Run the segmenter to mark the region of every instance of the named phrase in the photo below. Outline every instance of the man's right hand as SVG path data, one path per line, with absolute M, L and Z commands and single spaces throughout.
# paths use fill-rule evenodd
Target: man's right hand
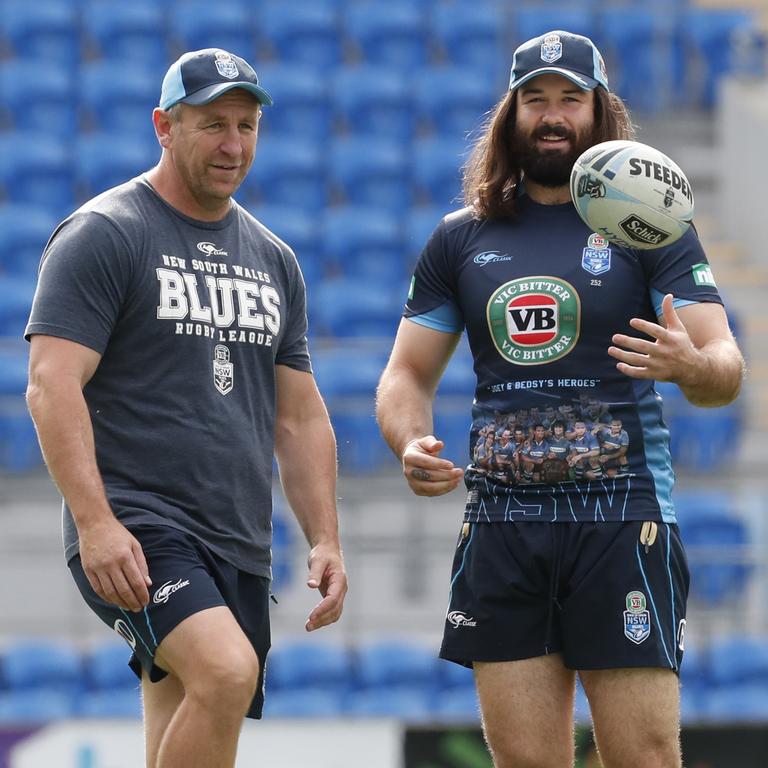
M 439 453 L 444 447 L 444 443 L 432 435 L 428 435 L 408 441 L 402 454 L 403 472 L 412 491 L 418 496 L 439 496 L 454 490 L 464 476 L 464 470 L 455 466 L 451 461 L 439 457 Z
M 120 523 L 112 518 L 88 527 L 86 531 L 79 532 L 80 546 L 80 555 L 84 571 L 97 594 L 105 600 L 131 612 L 141 611 L 150 601 L 148 587 L 152 585 L 143 551 L 137 539 Z

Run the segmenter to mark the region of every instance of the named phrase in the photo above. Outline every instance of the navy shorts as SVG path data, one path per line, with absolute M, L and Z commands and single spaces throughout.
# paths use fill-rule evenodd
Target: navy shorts
M 140 612 L 129 612 L 103 600 L 92 588 L 84 572 L 79 554 L 71 559 L 68 564 L 78 588 L 91 609 L 126 641 L 133 651 L 129 664 L 140 679 L 142 667 L 154 683 L 168 674 L 154 663 L 155 650 L 165 637 L 186 618 L 202 610 L 218 606 L 228 606 L 251 643 L 259 659 L 260 675 L 256 692 L 247 716 L 260 719 L 264 699 L 263 686 L 266 657 L 271 644 L 269 613 L 270 582 L 267 578 L 243 572 L 211 552 L 195 537 L 168 526 L 134 526 L 129 529 L 142 545 L 152 581 L 149 604 Z
M 682 657 L 689 575 L 687 563 L 677 526 L 663 523 L 622 522 L 549 524 L 537 522 L 464 523 L 453 562 L 451 592 L 440 656 L 471 667 L 473 661 L 512 661 L 561 652 L 566 667 L 577 670 L 641 667 L 663 667 L 678 672 Z

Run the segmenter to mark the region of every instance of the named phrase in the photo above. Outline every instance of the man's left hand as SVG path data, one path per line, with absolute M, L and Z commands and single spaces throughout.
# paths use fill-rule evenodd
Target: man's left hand
M 629 323 L 633 328 L 650 336 L 651 340 L 616 333 L 611 339 L 615 345 L 608 348 L 608 354 L 618 360 L 617 367 L 620 372 L 632 378 L 674 382 L 680 384 L 686 373 L 695 370 L 697 359 L 700 355 L 673 306 L 673 296 L 667 293 L 662 302 L 662 313 L 665 326 L 639 318 L 632 318 Z
M 305 625 L 306 631 L 312 631 L 336 622 L 342 614 L 344 600 L 348 587 L 342 556 L 338 548 L 320 544 L 311 549 L 308 559 L 309 575 L 307 581 L 307 587 L 319 590 L 323 598 L 312 610 Z

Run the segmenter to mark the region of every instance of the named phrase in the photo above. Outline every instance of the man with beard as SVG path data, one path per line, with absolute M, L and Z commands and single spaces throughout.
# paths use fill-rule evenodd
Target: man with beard
M 449 611 L 460 611 L 469 619 L 458 627 L 446 622 L 440 656 L 474 669 L 486 737 L 497 768 L 571 766 L 574 760 L 573 709 L 577 673 L 589 699 L 597 742 L 604 766 L 680 767 L 678 676 L 689 578 L 671 499 L 673 477 L 660 405 L 652 380 L 674 381 L 693 404 L 713 407 L 733 401 L 740 389 L 744 366 L 714 282 L 695 279 L 706 258 L 693 228 L 673 246 L 641 252 L 601 242 L 607 268 L 597 286 L 583 258 L 594 240 L 571 204 L 568 181 L 573 161 L 583 150 L 601 141 L 632 138 L 631 122 L 622 101 L 610 91 L 601 55 L 589 38 L 555 30 L 520 45 L 513 58 L 509 91 L 496 106 L 464 170 L 465 208 L 445 216 L 420 255 L 394 347 L 378 388 L 377 414 L 383 435 L 401 462 L 409 486 L 418 495 L 434 496 L 450 492 L 464 478 L 469 491 L 453 567 Z M 465 327 L 478 376 L 472 418 L 479 425 L 493 412 L 511 413 L 539 406 L 544 396 L 556 408 L 586 397 L 607 403 L 629 436 L 631 476 L 571 479 L 554 486 L 515 485 L 460 469 L 439 456 L 444 444 L 433 434 L 432 401 L 441 375 Z M 490 250 L 510 258 L 478 266 L 473 257 Z

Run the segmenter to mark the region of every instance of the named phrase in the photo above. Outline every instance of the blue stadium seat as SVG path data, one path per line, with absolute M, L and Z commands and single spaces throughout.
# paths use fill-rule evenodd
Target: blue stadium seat
M 719 638 L 712 643 L 709 652 L 710 665 L 709 678 L 712 685 L 721 687 L 738 684 L 759 684 L 768 691 L 768 644 L 765 637 L 733 635 Z
M 315 216 L 293 205 L 268 205 L 248 206 L 248 210 L 280 239 L 289 245 L 294 252 L 301 268 L 307 286 L 315 286 L 322 278 L 323 272 L 318 241 L 318 227 Z
M 46 207 L 57 216 L 69 213 L 74 205 L 74 179 L 72 157 L 67 143 L 45 134 L 34 134 L 24 131 L 0 134 L 0 182 L 8 202 L 30 204 Z
M 699 82 L 688 80 L 687 89 L 695 95 L 695 105 L 707 108 L 715 104 L 718 81 L 741 67 L 741 53 L 750 47 L 759 31 L 756 15 L 747 10 L 735 8 L 688 8 L 685 13 L 680 26 L 684 47 L 692 61 L 688 72 L 702 72 Z
M 429 67 L 418 72 L 416 76 L 417 112 L 422 122 L 427 124 L 433 133 L 454 138 L 463 138 L 470 133 L 474 134 L 482 123 L 485 114 L 492 109 L 503 93 L 495 87 L 492 80 L 475 69 L 455 65 L 446 67 Z
M 130 134 L 125 135 L 101 132 L 90 134 L 81 134 L 75 143 L 76 175 L 80 197 L 84 200 L 107 189 L 122 183 L 150 169 L 157 161 L 160 155 L 159 145 L 152 146 L 147 142 Z
M 341 31 L 338 10 L 329 4 L 317 3 L 286 3 L 281 0 L 269 0 L 257 12 L 257 33 L 262 39 L 264 45 L 273 48 L 277 59 L 291 66 L 306 66 L 324 72 L 340 64 L 343 56 Z
M 30 63 L 23 59 L 4 61 L 0 66 L 0 107 L 6 113 L 4 119 L 11 127 L 21 131 L 41 132 L 59 139 L 70 140 L 78 128 L 77 94 L 72 73 L 67 68 L 49 67 L 37 67 L 33 77 L 30 76 Z
M 274 593 L 288 587 L 294 574 L 292 561 L 293 545 L 292 529 L 284 515 L 279 513 L 277 506 L 273 511 L 272 522 L 272 577 L 271 588 Z
M 128 2 L 116 2 L 112 0 L 89 0 L 83 7 L 82 22 L 88 47 L 95 56 L 123 61 L 140 61 L 144 66 L 151 65 L 161 75 L 170 63 L 164 12 L 162 6 L 152 0 L 132 0 Z
M 600 10 L 600 36 L 595 40 L 605 57 L 610 87 L 635 110 L 655 112 L 669 107 L 672 102 L 673 83 L 673 52 L 675 29 L 675 18 L 667 8 L 653 7 L 626 7 L 608 6 Z
M 140 693 L 137 687 L 132 690 L 128 689 L 116 689 L 97 691 L 86 691 L 77 698 L 77 716 L 92 719 L 104 718 L 115 719 L 140 719 L 142 715 L 142 702 Z
M 386 355 L 376 352 L 366 353 L 352 347 L 337 345 L 330 348 L 321 348 L 313 351 L 313 366 L 318 387 L 326 400 L 346 400 L 358 398 L 372 403 L 376 387 L 386 362 Z M 321 288 L 327 283 L 332 285 L 337 281 L 326 281 Z
M 151 114 L 159 99 L 159 85 L 157 73 L 150 68 L 124 61 L 102 60 L 82 65 L 80 76 L 80 96 L 85 126 L 89 130 L 96 129 L 129 135 L 150 142 L 155 137 Z
M 373 206 L 392 213 L 404 213 L 411 205 L 411 190 L 408 164 L 402 143 L 385 137 L 356 135 L 337 138 L 330 147 L 329 174 L 337 197 L 347 204 Z
M 344 644 L 325 641 L 307 640 L 299 640 L 290 642 L 283 642 L 270 651 L 267 677 L 270 690 L 291 689 L 319 688 L 342 691 L 350 688 L 351 678 L 351 658 L 349 649 Z
M 39 725 L 68 719 L 76 715 L 76 697 L 74 693 L 47 689 L 20 690 L 0 693 L 0 725 Z
M 81 54 L 77 4 L 58 0 L 38 0 L 31 2 L 24 0 L 6 0 L 0 6 L 0 28 L 14 56 L 28 63 L 31 68 L 39 69 L 46 62 L 50 62 L 73 71 L 80 60 Z
M 439 677 L 436 653 L 434 649 L 407 639 L 392 638 L 363 643 L 357 647 L 356 660 L 356 678 L 360 687 L 374 690 L 380 693 L 386 689 L 401 686 L 416 686 L 425 691 L 430 691 L 439 686 Z
M 255 46 L 255 36 L 253 30 L 254 12 L 248 3 L 235 0 L 218 0 L 214 8 L 208 0 L 177 0 L 170 9 L 168 17 L 168 28 L 171 41 L 178 49 L 185 51 L 216 47 L 237 55 L 251 62 Z
M 575 3 L 552 3 L 538 5 L 521 5 L 513 10 L 513 38 L 518 46 L 527 40 L 553 30 L 564 30 L 592 38 L 598 29 L 593 9 L 586 4 Z
M 6 275 L 0 274 L 0 337 L 20 338 L 27 323 L 36 285 L 35 279 L 28 275 Z
M 475 0 L 470 3 L 445 3 L 435 4 L 432 19 L 432 34 L 436 45 L 445 61 L 489 77 L 491 84 L 499 75 L 499 64 L 507 53 L 501 49 L 502 42 L 506 37 L 504 20 L 499 3 Z M 504 83 L 498 82 L 498 92 L 502 94 Z
M 474 677 L 472 669 L 456 663 L 441 659 L 437 660 L 437 670 L 439 686 L 439 691 L 445 691 L 464 690 L 469 689 L 474 691 L 475 687 Z
M 45 207 L 19 204 L 0 205 L 0 273 L 31 277 L 36 273 L 43 250 L 58 221 Z
M 344 699 L 338 691 L 315 687 L 290 690 L 267 691 L 263 713 L 271 720 L 275 718 L 338 718 L 344 714 Z
M 469 439 L 471 423 L 471 397 L 461 402 L 447 401 L 438 397 L 434 410 L 434 435 L 445 443 L 445 447 L 441 453 L 443 457 L 453 461 L 456 466 L 463 467 L 469 463 L 470 454 L 469 445 Z
M 332 110 L 330 100 L 330 78 L 311 68 L 284 64 L 258 64 L 257 69 L 259 80 L 274 99 L 274 105 L 265 110 L 260 123 L 260 134 L 263 139 L 272 134 L 281 136 L 290 135 L 298 137 L 304 141 L 326 141 L 332 132 Z
M 345 714 L 352 718 L 382 718 L 386 717 L 413 722 L 425 722 L 432 719 L 432 698 L 429 692 L 416 685 L 409 685 L 405 684 L 386 688 L 378 688 L 354 692 L 347 697 L 345 708 Z
M 384 70 L 375 65 L 340 67 L 332 81 L 332 100 L 335 117 L 344 128 L 352 133 L 374 134 L 405 142 L 411 140 L 416 128 L 413 87 L 410 74 L 394 70 Z
M 466 723 L 467 724 L 479 722 L 480 716 L 479 701 L 474 686 L 457 688 L 447 691 L 441 691 L 433 696 L 431 707 L 431 712 L 433 717 L 441 721 Z
M 110 639 L 91 648 L 84 656 L 85 675 L 88 686 L 91 690 L 98 691 L 117 689 L 137 689 L 139 685 L 138 679 L 128 665 L 131 654 L 130 648 L 124 641 Z
M 706 716 L 711 722 L 722 723 L 747 723 L 764 724 L 768 719 L 768 687 L 764 681 L 759 683 L 744 683 L 736 685 L 730 685 L 718 690 L 709 691 L 706 698 Z
M 262 203 L 282 205 L 293 205 L 307 213 L 320 212 L 326 205 L 328 196 L 325 172 L 325 156 L 319 145 L 301 137 L 270 135 L 260 139 L 253 165 L 241 188 L 246 197 Z
M 33 639 L 16 639 L 4 649 L 1 660 L 3 677 L 9 690 L 47 689 L 64 692 L 76 691 L 81 685 L 82 668 L 80 655 L 69 643 L 43 638 Z
M 445 212 L 463 207 L 461 181 L 461 169 L 466 161 L 470 151 L 469 145 L 460 139 L 440 137 L 427 137 L 414 141 L 413 179 L 419 198 L 422 202 L 445 208 Z
M 327 210 L 322 222 L 321 236 L 324 260 L 334 265 L 344 276 L 370 278 L 391 286 L 398 281 L 404 281 L 406 277 L 402 249 L 402 235 L 399 221 L 395 215 L 375 208 L 359 206 L 342 206 Z
M 449 211 L 449 207 L 445 207 L 433 205 L 420 205 L 409 210 L 404 221 L 404 239 L 409 271 L 411 271 L 415 265 L 418 257 L 436 228 L 445 214 Z
M 350 43 L 356 50 L 359 58 L 379 68 L 410 70 L 426 65 L 430 55 L 426 30 L 426 16 L 423 5 L 410 2 L 398 2 L 394 0 L 376 0 L 367 3 L 349 4 L 343 19 L 345 33 Z
M 754 568 L 749 561 L 749 532 L 743 521 L 724 510 L 718 517 L 702 515 L 680 519 L 680 528 L 687 553 L 691 576 L 691 598 L 701 600 L 705 604 L 711 606 L 722 604 L 743 593 Z
M 325 336 L 354 337 L 381 336 L 392 338 L 395 334 L 402 310 L 403 296 L 397 290 L 365 278 L 347 277 L 328 277 L 313 288 L 309 296 L 309 310 L 310 326 L 316 335 Z

